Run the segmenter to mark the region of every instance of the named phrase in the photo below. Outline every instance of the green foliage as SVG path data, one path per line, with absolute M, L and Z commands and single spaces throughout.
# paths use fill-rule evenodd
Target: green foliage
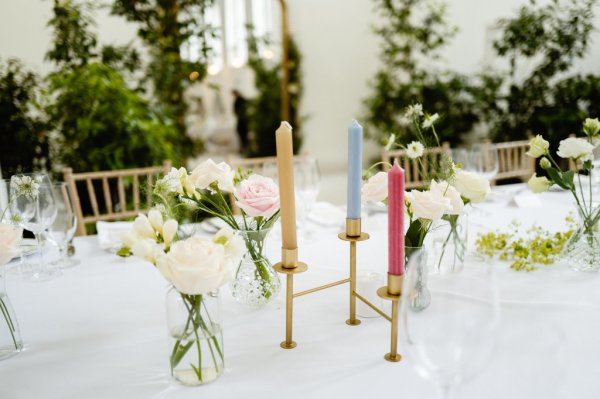
M 585 55 L 590 42 L 590 35 L 593 30 L 593 8 L 598 0 L 553 0 L 547 4 L 539 6 L 536 1 L 530 0 L 528 5 L 522 6 L 515 17 L 500 20 L 499 25 L 503 32 L 502 37 L 493 44 L 499 55 L 508 58 L 510 66 L 507 93 L 497 97 L 496 123 L 492 127 L 491 135 L 495 141 L 505 141 L 521 139 L 528 134 L 544 133 L 554 149 L 560 140 L 579 130 L 580 121 L 587 115 L 598 115 L 600 110 L 600 78 L 593 75 L 584 76 L 576 75 L 565 77 L 575 61 Z M 535 66 L 526 77 L 518 80 L 514 78 L 519 70 L 519 64 L 523 59 L 534 60 Z
M 44 123 L 35 113 L 33 108 L 38 84 L 38 78 L 33 72 L 27 71 L 19 61 L 11 58 L 5 63 L 0 63 L 0 165 L 4 178 L 16 173 L 48 168 L 48 140 Z
M 191 141 L 186 134 L 185 117 L 187 106 L 184 97 L 185 89 L 194 82 L 189 78 L 192 72 L 198 72 L 196 79 L 202 80 L 206 75 L 208 58 L 210 54 L 209 38 L 216 36 L 216 30 L 205 21 L 205 11 L 213 4 L 215 0 L 115 0 L 112 7 L 112 14 L 126 17 L 130 21 L 138 23 L 138 35 L 147 46 L 149 50 L 150 59 L 147 72 L 152 83 L 154 93 L 162 110 L 175 120 L 180 133 L 178 141 L 187 155 L 191 152 Z M 199 60 L 192 62 L 181 58 L 181 48 L 191 39 L 198 39 L 201 53 L 193 55 Z
M 461 134 L 469 132 L 480 119 L 477 105 L 482 99 L 489 95 L 488 91 L 499 84 L 498 80 L 490 77 L 481 78 L 490 85 L 483 89 L 464 76 L 451 71 L 437 70 L 431 64 L 440 57 L 440 51 L 452 38 L 457 30 L 446 22 L 447 16 L 446 6 L 435 1 L 397 0 L 376 0 L 376 8 L 383 21 L 375 30 L 382 40 L 380 59 L 383 66 L 377 73 L 371 83 L 372 95 L 365 100 L 367 133 L 371 137 L 381 142 L 390 133 L 395 133 L 398 143 L 407 143 L 417 137 L 400 117 L 403 109 L 412 103 L 420 103 L 432 113 L 439 113 L 442 117 L 437 126 L 441 141 L 459 142 Z
M 524 237 L 519 234 L 520 224 L 514 220 L 509 226 L 508 230 L 483 233 L 479 233 L 476 243 L 476 250 L 479 254 L 490 257 L 496 257 L 501 260 L 511 261 L 510 267 L 517 271 L 532 271 L 537 269 L 537 264 L 548 265 L 555 263 L 568 240 L 574 232 L 573 218 L 567 218 L 569 231 L 552 233 L 538 226 L 534 226 L 527 230 Z
M 123 77 L 108 66 L 98 63 L 91 63 L 75 69 L 67 69 L 49 76 L 49 90 L 55 100 L 47 106 L 46 111 L 60 135 L 57 145 L 60 149 L 59 162 L 80 171 L 116 169 L 160 164 L 162 160 L 172 158 L 174 149 L 170 143 L 176 134 L 176 128 L 151 110 L 147 102 L 126 86 Z
M 248 117 L 250 131 L 254 132 L 255 138 L 249 149 L 249 156 L 270 156 L 276 154 L 275 139 L 275 130 L 279 127 L 281 118 L 281 63 L 271 63 L 260 56 L 258 49 L 259 41 L 268 42 L 263 38 L 256 38 L 252 33 L 251 26 L 248 30 L 248 64 L 255 74 L 255 83 L 258 93 L 257 97 L 249 101 Z M 288 67 L 290 72 L 288 89 L 290 96 L 290 118 L 289 123 L 293 126 L 294 152 L 298 153 L 301 148 L 303 139 L 302 132 L 302 119 L 299 112 L 300 99 L 303 91 L 301 71 L 301 54 L 295 42 L 290 35 L 288 45 Z

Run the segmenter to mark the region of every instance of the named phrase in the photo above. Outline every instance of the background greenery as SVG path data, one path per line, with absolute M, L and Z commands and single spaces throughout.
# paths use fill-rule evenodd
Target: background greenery
M 390 133 L 396 133 L 398 144 L 406 143 L 416 137 L 402 117 L 405 107 L 416 102 L 422 103 L 426 111 L 443 116 L 437 126 L 440 139 L 454 145 L 461 144 L 469 133 L 473 132 L 478 123 L 494 141 L 506 141 L 523 139 L 532 134 L 544 134 L 555 147 L 560 139 L 578 131 L 583 117 L 600 115 L 599 90 L 599 76 L 571 74 L 573 62 L 585 55 L 589 48 L 594 6 L 598 0 L 553 0 L 542 5 L 532 0 L 520 8 L 513 17 L 500 19 L 497 26 L 501 34 L 494 46 L 497 56 L 509 66 L 507 70 L 485 71 L 475 76 L 466 76 L 439 65 L 441 51 L 456 33 L 456 28 L 448 24 L 447 4 L 429 0 L 375 0 L 376 9 L 384 22 L 374 30 L 382 39 L 380 58 L 382 66 L 371 82 L 371 94 L 364 102 L 368 129 L 373 139 L 383 142 Z M 536 66 L 530 69 L 523 67 L 532 63 Z

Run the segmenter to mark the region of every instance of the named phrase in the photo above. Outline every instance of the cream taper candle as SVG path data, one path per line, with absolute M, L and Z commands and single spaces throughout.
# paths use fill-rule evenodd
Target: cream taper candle
M 280 197 L 280 212 L 282 236 L 282 247 L 289 250 L 296 249 L 297 245 L 296 218 L 294 188 L 294 164 L 293 155 L 292 126 L 284 120 L 276 131 L 276 142 L 277 156 L 278 174 Z

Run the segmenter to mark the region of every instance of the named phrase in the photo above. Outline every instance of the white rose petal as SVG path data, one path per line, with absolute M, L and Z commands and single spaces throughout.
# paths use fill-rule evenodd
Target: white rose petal
M 473 202 L 479 202 L 484 201 L 489 194 L 491 190 L 489 181 L 483 177 L 473 172 L 459 170 L 455 175 L 454 186 L 458 190 L 462 197 L 466 198 Z
M 563 158 L 579 159 L 579 158 L 592 156 L 591 155 L 594 149 L 594 145 L 593 145 L 585 139 L 579 138 L 568 138 L 560 141 L 558 152 L 557 150 L 557 155 Z
M 371 177 L 363 186 L 361 192 L 362 200 L 366 202 L 373 202 L 375 203 L 384 201 L 388 195 L 388 176 L 386 172 L 379 172 Z
M 412 213 L 415 218 L 426 219 L 434 221 L 441 219 L 443 215 L 449 213 L 452 209 L 451 200 L 445 197 L 439 192 L 437 190 L 433 191 L 430 190 L 426 191 L 413 190 L 406 195 L 409 202 Z
M 456 188 L 445 181 L 437 182 L 433 179 L 430 184 L 430 191 L 437 191 L 443 196 L 450 200 L 451 210 L 446 213 L 448 214 L 457 215 L 461 214 L 464 208 L 464 203 L 459 192 Z

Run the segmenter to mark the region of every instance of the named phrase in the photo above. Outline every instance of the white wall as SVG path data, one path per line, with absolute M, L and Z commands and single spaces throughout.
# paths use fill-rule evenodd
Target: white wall
M 377 22 L 372 0 L 288 0 L 291 29 L 304 55 L 305 94 L 302 105 L 302 112 L 309 117 L 304 126 L 306 137 L 306 150 L 316 155 L 319 159 L 324 172 L 344 172 L 346 159 L 346 129 L 352 118 L 357 117 L 362 113 L 362 100 L 369 95 L 368 83 L 378 68 L 378 39 L 372 32 L 371 26 Z M 52 0 L 0 0 L 0 57 L 5 58 L 13 56 L 23 59 L 28 66 L 41 73 L 48 72 L 52 67 L 42 60 L 50 42 L 49 31 L 45 26 L 51 15 Z M 527 0 L 484 1 L 478 0 L 451 0 L 449 6 L 453 22 L 460 27 L 461 31 L 445 53 L 448 66 L 462 72 L 477 72 L 481 67 L 486 56 L 486 30 L 499 17 L 512 15 L 519 5 L 525 4 Z M 122 19 L 109 16 L 107 10 L 100 10 L 97 20 L 100 43 L 123 44 L 135 38 L 135 26 L 126 22 Z M 596 45 L 599 34 L 595 34 L 589 56 L 577 64 L 577 69 L 585 72 L 598 71 L 600 64 L 600 47 Z M 596 26 L 600 27 L 600 10 L 597 9 Z M 371 154 L 378 154 L 373 145 L 367 145 Z

